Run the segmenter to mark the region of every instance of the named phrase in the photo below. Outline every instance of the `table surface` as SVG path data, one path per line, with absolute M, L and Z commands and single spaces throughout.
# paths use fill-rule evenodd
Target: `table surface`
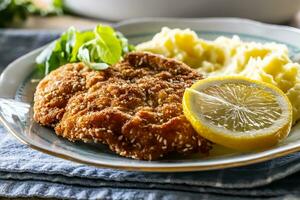
M 46 17 L 32 16 L 27 19 L 21 28 L 28 29 L 45 29 L 62 30 L 66 30 L 68 27 L 73 26 L 76 28 L 81 30 L 86 29 L 90 29 L 94 27 L 98 24 L 100 23 L 104 24 L 108 24 L 113 23 L 106 20 L 102 20 L 85 18 L 78 16 L 74 16 L 66 15 L 64 16 L 54 16 Z

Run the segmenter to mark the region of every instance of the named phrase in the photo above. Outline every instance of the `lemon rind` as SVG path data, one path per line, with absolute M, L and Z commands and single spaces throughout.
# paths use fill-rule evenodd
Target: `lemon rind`
M 214 127 L 208 126 L 199 117 L 195 117 L 195 113 L 192 113 L 191 109 L 186 103 L 190 99 L 190 95 L 185 92 L 183 99 L 183 112 L 194 128 L 199 134 L 215 143 L 220 144 L 224 146 L 238 150 L 245 151 L 266 148 L 274 145 L 286 137 L 287 137 L 292 125 L 292 107 L 287 97 L 281 90 L 270 84 L 250 79 L 245 77 L 235 76 L 228 76 L 224 77 L 213 77 L 201 80 L 197 82 L 192 85 L 191 89 L 195 89 L 202 85 L 208 85 L 215 81 L 231 81 L 235 80 L 239 81 L 241 80 L 249 83 L 253 83 L 259 86 L 264 86 L 261 88 L 268 88 L 274 92 L 274 95 L 279 94 L 285 102 L 287 106 L 288 118 L 279 126 L 273 130 L 266 128 L 265 132 L 258 134 L 252 133 L 254 134 L 241 135 L 225 134 L 214 129 Z

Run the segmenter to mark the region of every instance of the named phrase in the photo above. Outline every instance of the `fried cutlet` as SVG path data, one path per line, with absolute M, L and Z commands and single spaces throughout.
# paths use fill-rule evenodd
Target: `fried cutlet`
M 189 87 L 197 80 L 202 79 L 201 75 L 183 63 L 154 54 L 137 52 L 129 54 L 120 62 L 103 71 L 93 71 L 81 63 L 67 64 L 53 71 L 40 82 L 35 93 L 34 104 L 34 120 L 43 125 L 54 127 L 56 133 L 72 141 L 98 142 L 107 144 L 111 150 L 123 156 L 146 160 L 155 160 L 172 153 L 189 154 L 195 152 L 207 153 L 211 147 L 211 143 L 197 134 L 183 114 L 182 107 L 182 98 L 185 88 Z

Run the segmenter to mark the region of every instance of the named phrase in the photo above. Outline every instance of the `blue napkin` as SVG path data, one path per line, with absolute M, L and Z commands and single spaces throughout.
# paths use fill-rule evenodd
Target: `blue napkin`
M 280 199 L 283 197 L 288 197 L 295 198 L 300 197 L 300 173 L 296 173 L 300 168 L 300 153 L 291 154 L 291 155 L 255 165 L 237 168 L 202 172 L 178 173 L 150 173 L 122 171 L 118 170 L 96 168 L 64 160 L 38 152 L 21 143 L 15 139 L 0 125 L 0 197 L 39 197 L 75 199 L 164 199 L 169 200 L 196 199 L 202 198 L 213 199 L 242 199 L 249 198 L 253 199 L 270 198 Z M 59 35 L 55 32 L 39 31 L 34 31 L 0 30 L 0 55 L 5 55 L 0 57 L 0 69 L 17 57 L 54 39 Z
M 259 198 L 263 196 L 270 197 L 281 197 L 287 195 L 299 195 L 300 184 L 300 174 L 295 174 L 287 179 L 282 180 L 263 187 L 256 187 L 265 185 L 295 172 L 299 169 L 300 157 L 299 153 L 267 162 L 249 166 L 215 171 L 184 173 L 149 173 L 122 171 L 117 170 L 96 168 L 56 158 L 33 150 L 15 139 L 1 126 L 0 131 L 0 196 L 11 197 L 28 197 L 32 196 L 45 197 L 51 197 L 77 199 L 175 199 L 196 199 L 200 197 L 227 199 L 240 198 L 244 197 Z

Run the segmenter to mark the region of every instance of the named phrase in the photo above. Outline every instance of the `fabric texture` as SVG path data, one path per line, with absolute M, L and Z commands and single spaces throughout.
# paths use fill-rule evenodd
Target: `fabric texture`
M 300 195 L 300 173 L 296 173 L 300 168 L 300 153 L 295 153 L 287 156 L 262 163 L 243 167 L 202 172 L 176 173 L 157 173 L 135 172 L 96 168 L 53 157 L 31 149 L 13 138 L 0 124 L 0 197 L 40 197 L 72 199 L 114 199 L 118 200 L 129 199 L 164 199 L 168 200 L 197 199 L 244 199 L 248 198 L 255 199 L 280 199 L 284 196 L 288 199 L 297 199 Z M 36 48 L 41 46 L 58 37 L 59 33 L 46 31 L 34 31 L 0 30 L 0 72 L 4 69 L 9 63 L 18 57 Z

